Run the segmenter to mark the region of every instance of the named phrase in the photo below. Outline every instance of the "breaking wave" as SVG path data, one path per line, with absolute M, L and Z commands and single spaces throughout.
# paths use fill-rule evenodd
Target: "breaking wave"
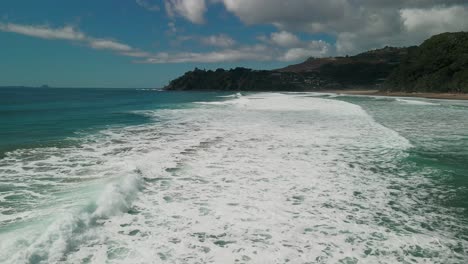
M 460 263 L 468 258 L 462 253 L 467 241 L 456 238 L 460 223 L 449 212 L 427 202 L 431 194 L 416 186 L 430 186 L 431 182 L 418 173 L 411 173 L 403 167 L 411 143 L 394 131 L 379 124 L 360 107 L 346 102 L 297 94 L 260 93 L 246 96 L 237 95 L 224 101 L 195 103 L 192 108 L 145 111 L 138 114 L 154 117 L 157 123 L 117 129 L 108 129 L 87 138 L 77 146 L 60 149 L 40 149 L 15 151 L 0 161 L 0 171 L 12 178 L 6 191 L 0 192 L 2 201 L 8 201 L 9 196 L 32 192 L 30 203 L 13 209 L 18 226 L 0 233 L 0 262 L 51 263 L 147 263 L 159 260 L 169 263 L 227 263 L 242 262 L 263 263 L 301 263 L 309 261 L 320 263 L 384 263 L 429 262 Z M 4 226 L 14 220 L 3 215 L 0 222 Z

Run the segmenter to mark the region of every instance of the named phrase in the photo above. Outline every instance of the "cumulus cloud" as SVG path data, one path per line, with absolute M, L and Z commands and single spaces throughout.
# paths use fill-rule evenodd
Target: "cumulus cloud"
M 153 4 L 147 0 L 136 0 L 136 3 L 140 6 L 149 11 L 153 11 L 153 12 L 161 10 L 159 9 L 161 8 L 157 5 Z
M 194 43 L 200 44 L 206 48 L 230 48 L 236 46 L 237 42 L 232 38 L 226 34 L 218 34 L 216 35 L 210 35 L 206 36 L 200 35 L 178 35 L 174 37 L 171 41 L 172 46 L 179 46 L 183 43 L 189 42 Z
M 463 6 L 441 7 L 440 6 L 427 9 L 404 9 L 400 11 L 405 29 L 409 32 L 426 32 L 429 34 L 434 34 L 449 31 L 462 31 L 468 29 L 468 8 Z
M 323 54 L 326 49 L 322 42 L 302 43 L 301 49 L 279 49 L 275 46 L 259 44 L 255 45 L 237 46 L 235 40 L 224 34 L 208 36 L 188 37 L 188 39 L 195 39 L 207 45 L 214 46 L 221 49 L 220 50 L 205 52 L 181 52 L 169 53 L 165 52 L 153 53 L 137 49 L 127 44 L 112 39 L 92 37 L 70 26 L 55 28 L 49 26 L 39 25 L 23 25 L 11 23 L 0 23 L 0 31 L 9 32 L 39 38 L 46 39 L 65 40 L 92 48 L 98 50 L 106 50 L 115 52 L 121 55 L 139 59 L 138 63 L 176 63 L 189 62 L 212 63 L 242 61 L 273 61 L 277 60 L 288 61 L 296 60 L 302 56 L 307 57 L 316 54 Z
M 341 17 L 345 10 L 347 0 L 330 0 L 326 1 L 320 0 L 291 0 L 287 1 L 281 0 L 222 0 L 227 10 L 233 13 L 243 21 L 248 24 L 269 23 L 303 23 L 311 20 L 334 19 Z
M 199 24 L 204 23 L 204 14 L 207 9 L 206 5 L 205 0 L 165 0 L 165 6 L 167 14 L 172 17 L 180 16 L 194 23 Z
M 299 29 L 310 32 L 342 32 L 360 28 L 364 25 L 371 26 L 368 23 L 372 16 L 376 16 L 393 11 L 393 14 L 398 15 L 398 11 L 405 8 L 429 8 L 437 6 L 441 6 L 446 7 L 456 5 L 466 4 L 466 0 L 329 0 L 327 1 L 319 0 L 217 0 L 217 2 L 222 2 L 227 10 L 231 12 L 247 24 L 273 24 L 280 28 L 295 30 Z
M 336 51 L 340 53 L 355 53 L 371 48 L 379 48 L 385 45 L 415 45 L 434 34 L 450 31 L 468 30 L 467 20 L 468 4 L 466 0 L 331 0 L 327 1 L 317 0 L 216 0 L 224 5 L 227 10 L 236 16 L 247 25 L 258 24 L 272 24 L 282 32 L 305 32 L 310 34 L 323 33 L 336 37 Z
M 201 37 L 200 40 L 200 41 L 202 44 L 216 47 L 221 47 L 225 48 L 233 46 L 236 44 L 235 40 L 228 36 L 224 34 L 219 34 L 221 35 L 213 35 L 205 37 Z
M 312 41 L 308 43 L 302 47 L 292 48 L 287 50 L 280 58 L 281 61 L 293 61 L 302 60 L 309 57 L 323 57 L 329 55 L 331 51 L 331 45 L 325 41 L 320 40 L 316 41 Z
M 416 45 L 432 35 L 448 31 L 457 31 L 468 30 L 468 5 L 467 0 L 315 0 L 211 0 L 207 3 L 221 3 L 226 9 L 247 25 L 262 24 L 270 24 L 277 28 L 278 32 L 259 38 L 263 42 L 291 49 L 291 54 L 298 54 L 307 50 L 293 32 L 304 32 L 313 35 L 318 33 L 332 35 L 336 40 L 335 51 L 340 54 L 361 52 L 368 49 L 380 48 L 386 45 L 393 46 L 401 46 Z M 168 13 L 172 16 L 181 16 L 195 23 L 202 23 L 204 14 L 207 8 L 204 0 L 166 0 Z
M 289 32 L 285 31 L 280 31 L 282 32 L 275 32 L 270 35 L 271 42 L 277 45 L 285 47 L 289 47 L 298 45 L 301 42 L 297 36 Z
M 366 16 L 367 20 L 359 30 L 337 32 L 336 48 L 339 54 L 350 53 L 354 53 L 370 49 L 380 48 L 384 46 L 406 46 L 417 45 L 426 39 L 433 35 L 446 32 L 464 31 L 468 29 L 468 21 L 464 18 L 468 17 L 468 6 L 464 5 L 456 5 L 454 6 L 419 7 L 395 9 L 393 8 L 375 11 L 373 15 Z
M 243 45 L 225 34 L 202 36 L 177 36 L 184 30 L 176 28 L 175 21 L 171 20 L 168 25 L 170 35 L 180 41 L 195 41 L 213 49 L 206 52 L 191 52 L 181 51 L 152 53 L 140 50 L 129 45 L 112 39 L 91 37 L 71 26 L 55 28 L 47 26 L 24 25 L 0 22 L 0 31 L 10 32 L 39 38 L 65 40 L 87 46 L 95 49 L 112 51 L 121 55 L 135 58 L 142 63 L 171 63 L 194 62 L 212 63 L 242 61 L 299 61 L 311 56 L 320 57 L 335 55 L 353 54 L 370 49 L 380 48 L 384 46 L 404 46 L 415 45 L 432 35 L 444 32 L 468 30 L 468 3 L 464 0 L 287 0 L 163 0 L 168 17 L 185 19 L 193 23 L 200 24 L 205 22 L 204 16 L 210 3 L 220 3 L 230 12 L 248 26 L 256 24 L 268 24 L 276 27 L 276 32 L 259 37 L 259 44 Z M 299 34 L 309 34 L 313 40 L 316 34 L 326 34 L 336 41 L 329 43 L 320 40 L 306 41 L 299 38 Z M 141 6 L 152 7 L 150 0 L 134 0 Z
M 286 31 L 272 32 L 270 36 L 266 36 L 262 35 L 258 37 L 259 40 L 273 47 L 272 48 L 277 50 L 277 60 L 282 61 L 296 61 L 305 59 L 311 57 L 323 57 L 331 55 L 334 50 L 331 44 L 321 40 L 304 41 L 300 39 L 294 34 Z
M 200 42 L 205 45 L 212 46 L 221 49 L 219 50 L 206 52 L 181 52 L 169 53 L 165 52 L 153 53 L 140 50 L 129 45 L 112 39 L 92 37 L 70 26 L 55 28 L 42 25 L 24 25 L 9 23 L 0 23 L 0 31 L 15 33 L 32 37 L 47 39 L 65 40 L 84 45 L 97 50 L 106 50 L 115 52 L 121 55 L 140 59 L 138 63 L 178 63 L 189 62 L 212 63 L 243 61 L 293 61 L 313 56 L 321 57 L 327 55 L 330 49 L 329 45 L 322 41 L 302 42 L 298 37 L 291 33 L 283 31 L 271 34 L 268 45 L 262 44 L 238 46 L 235 40 L 227 35 L 223 34 L 207 36 L 190 36 L 185 38 L 188 40 L 195 40 Z
M 168 63 L 199 62 L 204 63 L 217 63 L 222 62 L 245 61 L 266 61 L 271 60 L 273 56 L 268 48 L 262 45 L 256 45 L 252 46 L 247 46 L 234 49 L 226 49 L 218 51 L 206 52 L 194 52 L 168 53 L 159 53 L 138 63 L 151 63 L 153 64 Z
M 189 62 L 210 63 L 235 62 L 240 61 L 278 61 L 291 62 L 305 59 L 312 56 L 317 57 L 323 57 L 328 55 L 330 51 L 330 44 L 320 40 L 318 41 L 302 42 L 301 47 L 284 49 L 269 45 L 259 44 L 248 46 L 242 46 L 235 48 L 228 48 L 216 51 L 204 52 L 197 52 L 161 53 L 156 54 L 143 60 L 137 61 L 139 63 L 149 63 L 153 64 L 170 63 L 185 63 Z

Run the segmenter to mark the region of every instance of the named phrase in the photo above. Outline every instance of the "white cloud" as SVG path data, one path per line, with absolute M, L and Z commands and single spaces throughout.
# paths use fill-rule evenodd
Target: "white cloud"
M 222 3 L 226 9 L 248 25 L 255 24 L 272 24 L 281 32 L 303 32 L 312 34 L 323 33 L 335 36 L 337 40 L 336 50 L 340 53 L 356 53 L 371 48 L 380 48 L 386 45 L 415 45 L 434 34 L 449 31 L 457 31 L 468 30 L 468 2 L 464 0 L 331 0 L 327 1 L 316 0 L 214 0 Z M 284 47 L 287 42 L 282 42 Z
M 456 5 L 466 4 L 466 0 L 329 0 L 327 1 L 319 0 L 216 0 L 216 2 L 222 2 L 227 10 L 231 12 L 247 24 L 271 24 L 283 29 L 298 29 L 310 32 L 343 32 L 351 29 L 358 30 L 369 21 L 369 16 L 377 16 L 392 11 L 397 16 L 399 10 L 406 8 L 429 8 L 437 6 L 446 7 Z
M 108 50 L 118 52 L 137 52 L 137 50 L 126 44 L 114 40 L 90 37 L 78 30 L 70 26 L 66 26 L 61 28 L 54 28 L 42 25 L 25 25 L 10 23 L 0 23 L 0 31 L 14 33 L 38 38 L 47 39 L 66 40 L 85 45 L 94 49 L 103 50 Z
M 281 61 L 294 61 L 303 60 L 310 57 L 323 57 L 329 55 L 330 51 L 330 44 L 324 41 L 320 40 L 318 41 L 312 41 L 308 43 L 305 47 L 293 48 L 286 51 L 283 56 L 279 57 Z
M 431 35 L 448 31 L 468 31 L 468 6 L 465 0 L 333 0 L 327 1 L 313 0 L 164 0 L 168 15 L 172 17 L 182 17 L 193 23 L 204 24 L 204 15 L 207 10 L 207 3 L 220 2 L 233 14 L 246 24 L 269 24 L 277 27 L 277 32 L 258 37 L 260 44 L 247 46 L 238 43 L 226 34 L 207 36 L 177 36 L 183 29 L 178 30 L 174 21 L 170 21 L 168 26 L 174 39 L 180 41 L 195 41 L 214 48 L 206 52 L 189 52 L 183 51 L 151 53 L 134 48 L 130 45 L 112 39 L 91 37 L 71 26 L 54 28 L 46 25 L 24 25 L 0 22 L 0 31 L 10 32 L 38 38 L 65 40 L 95 49 L 112 51 L 124 56 L 136 58 L 143 63 L 176 63 L 189 62 L 212 63 L 240 61 L 296 61 L 305 59 L 311 56 L 320 57 L 338 54 L 351 54 L 385 46 L 405 46 L 418 44 Z M 332 44 L 320 40 L 310 41 L 301 40 L 298 36 L 298 31 L 308 34 L 325 33 L 336 38 L 336 43 Z M 141 5 L 148 4 L 150 0 L 134 0 Z
M 277 28 L 278 32 L 259 37 L 260 41 L 267 44 L 289 49 L 288 58 L 299 57 L 299 54 L 305 54 L 309 49 L 306 44 L 297 37 L 293 32 L 303 32 L 311 34 L 324 33 L 337 38 L 335 47 L 328 49 L 335 51 L 340 55 L 356 53 L 385 46 L 404 46 L 417 45 L 432 35 L 449 31 L 468 31 L 468 2 L 464 0 L 313 0 L 212 0 L 208 3 L 222 3 L 228 12 L 232 13 L 247 25 L 258 24 L 270 24 Z M 173 16 L 182 16 L 195 23 L 202 23 L 206 7 L 205 0 L 165 0 L 168 5 L 168 13 Z M 189 3 L 196 8 L 188 9 Z M 192 10 L 190 14 L 187 10 Z
M 236 44 L 235 40 L 228 36 L 224 34 L 219 34 L 221 35 L 214 35 L 200 38 L 200 41 L 202 44 L 217 47 L 221 47 L 225 48 L 234 46 Z
M 232 38 L 224 34 L 203 37 L 191 36 L 186 38 L 199 41 L 204 44 L 223 49 L 209 52 L 179 52 L 173 53 L 161 52 L 156 54 L 136 49 L 127 44 L 111 39 L 91 37 L 72 27 L 68 26 L 60 28 L 54 28 L 47 26 L 24 25 L 9 23 L 0 23 L 0 31 L 10 32 L 28 36 L 46 39 L 66 40 L 93 48 L 99 50 L 106 50 L 115 52 L 123 56 L 133 57 L 141 59 L 140 63 L 179 63 L 188 62 L 211 63 L 242 61 L 294 61 L 300 59 L 304 59 L 311 56 L 325 56 L 329 50 L 329 45 L 322 41 L 302 42 L 293 34 L 286 32 L 280 32 L 272 34 L 269 45 L 256 45 L 233 47 L 237 44 Z
M 285 32 L 280 32 L 277 34 L 272 34 L 272 41 L 281 45 L 265 45 L 261 44 L 246 46 L 236 46 L 236 42 L 230 37 L 224 34 L 203 37 L 199 36 L 190 36 L 186 39 L 199 41 L 207 45 L 213 46 L 222 49 L 208 52 L 181 52 L 169 53 L 165 52 L 155 53 L 151 53 L 134 48 L 127 44 L 114 40 L 106 38 L 98 38 L 90 36 L 70 26 L 59 28 L 53 28 L 48 26 L 24 25 L 9 23 L 0 23 L 0 31 L 9 32 L 34 37 L 46 39 L 66 40 L 98 50 L 106 50 L 115 52 L 121 55 L 140 59 L 139 63 L 179 63 L 188 62 L 211 63 L 242 61 L 292 61 L 313 56 L 322 56 L 328 52 L 328 46 L 322 41 L 302 42 L 292 34 Z M 295 47 L 291 45 L 295 43 L 301 47 Z
M 205 0 L 165 0 L 165 6 L 167 14 L 171 17 L 181 16 L 193 23 L 200 24 L 204 23 L 204 14 L 207 9 L 206 5 Z
M 236 49 L 227 49 L 218 51 L 206 52 L 201 52 L 199 53 L 195 52 L 165 53 L 159 53 L 142 61 L 136 61 L 139 63 L 150 63 L 154 64 L 169 63 L 185 63 L 189 62 L 206 63 L 235 62 L 233 61 L 265 61 L 272 60 L 273 57 L 268 48 L 262 45 L 255 45 L 253 46 L 247 46 Z
M 373 15 L 367 15 L 368 20 L 359 30 L 338 32 L 337 34 L 336 49 L 340 54 L 353 53 L 359 52 L 370 49 L 380 48 L 384 46 L 405 46 L 418 45 L 431 36 L 437 34 L 445 32 L 464 31 L 468 30 L 468 6 L 464 5 L 451 6 L 421 7 L 397 9 L 381 10 Z
M 401 10 L 401 15 L 405 29 L 409 32 L 424 32 L 428 34 L 435 34 L 450 31 L 462 31 L 468 29 L 468 8 L 463 6 L 441 7 L 439 6 L 427 9 L 405 9 Z
M 346 0 L 330 0 L 326 1 L 320 0 L 291 0 L 287 1 L 281 0 L 222 0 L 227 10 L 230 11 L 236 15 L 243 21 L 248 24 L 267 23 L 283 23 L 287 21 L 304 22 L 313 19 L 329 18 L 330 19 L 337 18 L 342 15 Z
M 9 23 L 0 23 L 0 30 L 2 31 L 15 33 L 33 37 L 36 37 L 46 39 L 59 39 L 66 40 L 81 41 L 86 38 L 85 34 L 81 33 L 70 26 L 66 26 L 61 28 L 51 28 L 47 26 L 42 26 L 44 25 L 38 26 L 24 25 Z
M 285 31 L 281 31 L 279 32 L 275 32 L 270 35 L 270 38 L 273 43 L 280 46 L 285 47 L 297 46 L 301 42 L 297 36 L 289 32 Z
M 327 56 L 330 51 L 330 44 L 320 40 L 304 43 L 302 47 L 286 49 L 265 45 L 258 44 L 256 45 L 225 49 L 217 51 L 205 52 L 201 52 L 159 53 L 143 60 L 137 61 L 139 63 L 150 63 L 154 64 L 171 63 L 217 63 L 243 61 L 283 61 L 287 62 L 303 60 L 312 56 L 317 57 Z
M 133 48 L 128 45 L 114 41 L 110 40 L 102 39 L 89 39 L 89 46 L 95 49 L 100 49 L 118 51 L 128 52 L 133 50 Z
M 152 56 L 152 54 L 144 51 L 139 51 L 131 50 L 133 51 L 128 51 L 120 52 L 120 54 L 125 56 L 137 58 L 147 58 Z
M 161 8 L 157 5 L 153 4 L 147 0 L 136 0 L 136 3 L 140 6 L 149 11 L 153 11 L 153 12 L 161 10 L 159 9 Z

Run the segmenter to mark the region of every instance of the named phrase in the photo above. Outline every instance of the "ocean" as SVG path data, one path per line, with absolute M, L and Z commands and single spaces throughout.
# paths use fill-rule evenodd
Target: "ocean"
M 260 93 L 166 92 L 148 89 L 106 89 L 0 88 L 0 263 L 419 263 L 468 263 L 468 101 L 339 95 L 323 93 Z

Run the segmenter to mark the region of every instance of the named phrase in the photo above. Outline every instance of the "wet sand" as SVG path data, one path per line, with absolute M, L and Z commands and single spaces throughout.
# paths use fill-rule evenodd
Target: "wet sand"
M 468 94 L 460 93 L 417 93 L 395 92 L 387 92 L 376 90 L 328 90 L 327 92 L 335 93 L 339 94 L 360 95 L 383 96 L 406 97 L 416 97 L 434 99 L 443 99 L 464 100 L 468 100 Z

